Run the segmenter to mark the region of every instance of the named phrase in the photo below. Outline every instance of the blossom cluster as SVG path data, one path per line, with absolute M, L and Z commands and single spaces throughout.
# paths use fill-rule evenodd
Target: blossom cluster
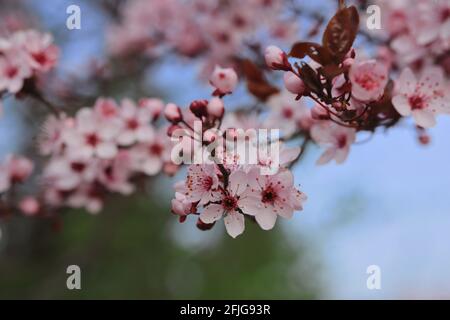
M 99 98 L 92 108 L 82 108 L 72 117 L 62 114 L 58 116 L 51 115 L 45 122 L 39 140 L 40 151 L 42 155 L 51 157 L 44 167 L 41 179 L 44 186 L 42 198 L 45 205 L 51 208 L 66 206 L 77 208 L 82 206 L 92 213 L 99 212 L 108 193 L 131 194 L 136 188 L 137 179 L 140 175 L 153 176 L 163 170 L 169 173 L 175 173 L 176 167 L 170 165 L 170 142 L 165 133 L 165 128 L 156 128 L 155 123 L 164 107 L 160 99 L 143 99 L 137 104 L 128 99 L 122 100 L 119 106 L 113 99 Z
M 127 2 L 121 12 L 120 22 L 111 26 L 107 37 L 110 51 L 113 55 L 143 54 L 149 57 L 157 57 L 171 50 L 182 56 L 189 57 L 201 56 L 207 75 L 216 64 L 227 66 L 233 64 L 236 53 L 248 50 L 249 45 L 257 39 L 266 39 L 268 34 L 273 40 L 284 41 L 293 39 L 297 30 L 297 24 L 295 20 L 286 18 L 286 8 L 283 0 L 251 0 L 245 1 L 195 0 L 186 2 L 181 0 L 133 0 Z
M 57 46 L 53 44 L 53 39 L 51 35 L 47 33 L 43 33 L 33 30 L 27 30 L 25 31 L 18 31 L 4 38 L 0 38 L 0 92 L 5 91 L 14 94 L 18 93 L 22 89 L 25 80 L 37 75 L 47 72 L 54 67 L 57 62 L 59 55 L 59 50 Z

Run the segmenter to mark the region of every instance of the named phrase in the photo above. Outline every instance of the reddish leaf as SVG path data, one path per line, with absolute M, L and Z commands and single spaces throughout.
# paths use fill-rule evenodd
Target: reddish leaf
M 359 15 L 357 9 L 353 6 L 345 8 L 338 11 L 328 24 L 324 33 L 322 41 L 323 46 L 335 57 L 335 63 L 341 63 L 345 55 L 351 48 L 358 32 L 359 24 Z
M 318 44 L 310 42 L 298 42 L 293 45 L 289 54 L 292 57 L 302 59 L 306 56 L 308 56 L 315 61 L 323 65 L 327 65 L 332 61 L 331 56 L 328 50 Z
M 243 60 L 241 64 L 242 70 L 246 78 L 247 82 L 247 87 L 249 92 L 262 101 L 266 101 L 270 96 L 279 92 L 278 88 L 270 84 L 266 79 L 263 73 L 254 63 L 249 60 Z

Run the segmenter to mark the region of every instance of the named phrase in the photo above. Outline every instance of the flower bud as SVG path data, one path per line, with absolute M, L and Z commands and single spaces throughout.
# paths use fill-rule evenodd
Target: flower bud
M 275 70 L 283 70 L 287 71 L 291 70 L 291 66 L 287 58 L 287 57 L 286 53 L 281 50 L 281 49 L 277 47 L 272 45 L 272 46 L 267 47 L 265 51 L 265 60 L 268 67 Z
M 295 74 L 293 72 L 289 71 L 284 74 L 284 83 L 287 90 L 294 94 L 301 95 L 305 92 L 305 85 L 303 81 Z
M 164 112 L 166 119 L 174 124 L 175 124 L 179 123 L 182 119 L 182 116 L 180 108 L 176 105 L 172 103 L 170 103 L 166 105 Z
M 223 95 L 231 93 L 237 85 L 238 81 L 238 77 L 236 73 L 233 68 L 221 68 L 220 66 L 216 66 L 209 80 L 212 86 L 216 88 L 215 95 Z
M 190 110 L 196 117 L 201 118 L 205 116 L 207 116 L 207 109 L 208 101 L 206 100 L 194 100 L 190 105 Z
M 221 118 L 223 116 L 224 112 L 224 104 L 221 98 L 213 97 L 209 102 L 207 106 L 207 108 L 208 114 L 209 114 L 217 118 Z

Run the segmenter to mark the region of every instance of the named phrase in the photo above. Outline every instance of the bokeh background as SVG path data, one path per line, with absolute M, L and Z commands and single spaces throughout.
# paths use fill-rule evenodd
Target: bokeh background
M 162 177 L 149 180 L 143 193 L 128 198 L 116 197 L 110 200 L 102 213 L 94 216 L 82 211 L 67 211 L 59 222 L 17 217 L 0 222 L 0 298 L 49 298 L 234 299 L 311 299 L 320 298 L 343 299 L 450 298 L 450 118 L 440 117 L 437 127 L 430 131 L 432 143 L 425 147 L 420 145 L 408 122 L 386 133 L 380 132 L 369 142 L 354 146 L 347 161 L 342 165 L 314 166 L 320 151 L 311 147 L 294 172 L 298 183 L 309 197 L 304 210 L 289 221 L 279 219 L 274 231 L 266 232 L 247 222 L 245 234 L 233 240 L 225 234 L 222 224 L 206 232 L 198 231 L 193 218 L 180 225 L 169 209 L 173 179 Z M 80 70 L 90 59 L 104 55 L 104 29 L 108 22 L 95 1 L 39 1 L 22 1 L 45 30 L 51 31 L 62 49 L 61 65 L 65 72 Z M 134 92 L 134 99 L 142 95 L 156 95 L 184 106 L 195 98 L 209 95 L 210 88 L 198 81 L 198 65 L 168 57 L 165 61 L 151 68 L 151 77 L 146 77 L 143 92 Z M 0 156 L 32 147 L 34 130 L 39 126 L 39 119 L 30 115 L 26 102 L 9 99 L 5 104 L 4 116 L 0 120 Z M 70 31 L 65 28 L 66 9 L 69 4 L 78 4 L 82 11 L 82 29 Z M 72 264 L 80 265 L 82 272 L 82 289 L 70 291 L 66 288 L 66 267 Z M 376 264 L 381 268 L 381 290 L 367 290 L 367 266 Z M 118 98 L 131 93 L 119 83 L 108 93 Z M 316 5 L 331 13 L 335 5 L 334 1 L 319 0 Z

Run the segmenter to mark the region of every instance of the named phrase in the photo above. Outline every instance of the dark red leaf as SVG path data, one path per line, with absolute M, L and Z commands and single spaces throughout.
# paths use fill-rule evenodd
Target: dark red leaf
M 343 59 L 348 51 L 351 49 L 359 28 L 359 15 L 357 9 L 353 6 L 341 9 L 335 15 L 328 24 L 324 33 L 322 41 L 323 46 L 334 56 L 336 63 L 340 63 Z

